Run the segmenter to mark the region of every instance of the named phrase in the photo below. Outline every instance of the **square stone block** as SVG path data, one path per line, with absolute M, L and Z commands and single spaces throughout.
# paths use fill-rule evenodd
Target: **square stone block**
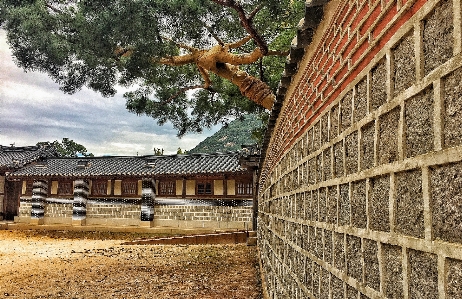
M 30 222 L 28 222 L 32 225 L 42 225 L 44 224 L 44 220 L 42 217 L 41 219 L 35 218 L 30 218 Z
M 375 149 L 374 145 L 375 127 L 375 120 L 361 127 L 360 153 L 360 169 L 363 170 L 371 168 L 374 166 L 374 153 Z
M 404 120 L 405 130 L 405 155 L 407 158 L 427 153 L 433 150 L 433 143 L 434 145 L 433 136 L 434 135 L 433 128 L 433 88 L 429 87 L 405 102 Z
M 333 153 L 333 172 L 334 172 L 333 176 L 337 178 L 345 176 L 344 175 L 344 152 L 343 141 L 341 141 L 334 144 Z
M 332 275 L 331 278 L 331 285 L 332 299 L 344 299 L 344 289 L 343 285 L 344 285 L 342 280 L 338 278 L 334 275 Z
M 323 247 L 324 249 L 323 242 L 323 229 L 319 228 L 315 228 L 315 241 L 316 239 L 315 248 L 315 256 L 320 259 L 322 260 L 323 258 Z
M 331 148 L 327 148 L 327 149 L 323 151 L 323 166 L 324 174 L 323 172 L 324 178 L 324 180 L 329 180 L 332 178 L 331 159 L 332 159 Z
M 412 30 L 404 36 L 392 50 L 392 54 L 394 67 L 393 68 L 393 72 L 394 96 L 396 96 L 414 84 L 416 79 L 416 66 L 414 44 L 414 34 Z
M 382 244 L 382 249 L 384 274 L 384 283 L 385 281 L 384 291 L 385 295 L 389 298 L 403 298 L 403 281 L 402 258 L 402 251 L 401 247 L 387 244 Z
M 321 145 L 321 130 L 320 121 L 318 121 L 313 127 L 313 151 L 315 151 L 319 149 Z
M 329 141 L 329 124 L 328 119 L 329 115 L 330 114 L 326 113 L 321 117 L 321 144 L 323 144 Z
M 311 158 L 308 162 L 309 168 L 308 177 L 308 181 L 310 185 L 314 185 L 316 182 L 316 160 L 315 158 Z
M 318 264 L 314 263 L 313 266 L 313 284 L 312 282 L 313 288 L 313 295 L 317 298 L 319 298 L 320 290 L 320 282 L 321 268 Z
M 327 205 L 326 194 L 327 188 L 320 188 L 319 191 L 318 198 L 319 212 L 319 216 L 318 221 L 322 222 L 326 222 L 327 218 Z
M 339 196 L 338 211 L 339 219 L 338 221 L 341 226 L 350 224 L 350 203 L 349 188 L 349 184 L 343 184 L 339 186 L 340 190 Z
M 394 162 L 398 160 L 398 127 L 400 115 L 400 107 L 396 107 L 384 115 L 380 116 L 379 121 L 378 141 L 377 154 L 378 165 L 390 163 Z
M 312 292 L 313 275 L 312 270 L 312 264 L 313 264 L 311 260 L 307 258 L 305 265 L 305 286 L 307 287 L 308 291 Z
M 462 298 L 462 261 L 454 259 L 446 259 L 447 268 L 446 276 L 447 286 L 447 290 L 446 299 L 457 299 Z
M 353 287 L 347 284 L 346 297 L 348 299 L 357 299 L 358 297 L 358 290 L 357 290 Z
M 351 126 L 352 122 L 352 109 L 353 91 L 351 90 L 346 93 L 341 101 L 341 110 L 340 119 L 341 123 L 340 126 L 340 130 L 341 132 L 345 130 Z
M 380 276 L 378 254 L 378 246 L 376 241 L 371 240 L 367 239 L 363 239 L 364 259 L 364 267 L 365 267 L 364 271 L 365 277 L 364 276 L 365 284 L 371 288 L 377 290 L 375 291 L 380 291 Z
M 386 60 L 382 59 L 371 71 L 370 99 L 370 108 L 372 112 L 384 104 L 387 100 L 387 92 L 386 88 L 387 76 Z
M 385 175 L 378 177 L 370 178 L 369 183 L 369 226 L 370 230 L 386 231 L 386 232 L 390 231 L 389 208 L 390 177 L 389 175 Z
M 76 220 L 73 219 L 72 222 L 72 226 L 85 226 L 86 224 L 86 219 L 82 219 Z
M 337 196 L 338 198 L 337 191 L 337 186 L 329 186 L 327 189 L 327 222 L 333 224 L 337 224 Z
M 314 147 L 313 140 L 314 139 L 313 132 L 313 128 L 310 128 L 307 133 L 306 140 L 307 140 L 306 142 L 307 146 L 308 154 L 314 151 Z
M 312 197 L 311 212 L 312 220 L 314 221 L 318 221 L 319 217 L 319 205 L 318 200 L 319 196 L 319 192 L 318 190 L 314 190 L 312 193 Z
M 462 192 L 462 162 L 458 162 L 439 166 L 430 167 L 430 174 L 432 217 L 433 233 L 436 238 L 451 242 L 462 243 Z
M 408 256 L 410 269 L 409 280 L 409 298 L 414 299 L 426 298 L 431 299 L 438 299 L 438 280 L 437 257 L 435 254 L 409 249 Z
M 360 120 L 366 116 L 367 110 L 367 77 L 364 77 L 356 86 L 353 103 L 354 102 L 353 118 L 354 122 L 356 122 Z
M 453 22 L 453 0 L 442 0 L 426 18 L 423 23 L 423 44 L 424 66 L 425 76 L 433 70 L 445 62 L 453 56 L 454 33 Z
M 462 85 L 460 79 L 462 76 L 462 68 L 459 68 L 452 73 L 443 80 L 443 110 L 442 114 L 443 128 L 442 132 L 443 134 L 443 146 L 447 148 L 460 145 L 462 144 L 462 100 L 461 102 L 462 94 Z
M 366 202 L 366 180 L 360 180 L 362 181 L 352 182 L 351 186 L 352 190 L 351 195 L 351 217 L 352 225 L 359 228 L 366 228 L 367 223 Z
M 396 232 L 414 237 L 423 238 L 425 230 L 424 225 L 423 197 L 422 188 L 422 172 L 420 168 L 413 170 L 402 172 L 396 174 L 396 219 L 395 228 Z
M 320 287 L 320 294 L 319 298 L 322 299 L 329 299 L 329 287 L 330 289 L 329 283 L 330 273 L 326 270 L 323 268 L 321 268 Z
M 330 112 L 330 128 L 329 132 L 330 136 L 330 141 L 338 136 L 339 126 L 339 113 L 340 111 L 339 104 L 337 104 L 333 106 Z
M 358 132 L 356 131 L 349 135 L 345 138 L 345 164 L 346 174 L 352 174 L 357 172 L 358 170 Z
M 345 246 L 344 248 L 345 243 L 344 239 L 344 235 L 345 234 L 341 233 L 334 232 L 334 236 L 333 234 L 334 240 L 334 266 L 338 269 L 344 271 L 345 269 Z
M 324 230 L 324 261 L 325 261 L 330 264 L 332 264 L 333 258 L 333 246 L 332 231 L 326 230 Z
M 323 175 L 322 177 L 323 172 L 322 157 L 322 153 L 316 157 L 316 183 L 319 183 L 323 181 Z
M 347 235 L 346 237 L 347 253 L 346 251 L 347 270 L 347 274 L 362 283 L 362 274 L 363 264 L 362 262 L 363 258 L 363 254 L 361 248 L 361 238 L 351 235 Z

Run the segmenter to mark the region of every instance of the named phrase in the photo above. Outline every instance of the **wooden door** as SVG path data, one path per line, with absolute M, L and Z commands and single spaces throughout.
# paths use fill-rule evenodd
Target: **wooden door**
M 14 216 L 18 216 L 19 206 L 19 199 L 22 188 L 22 186 L 21 181 L 7 181 L 6 180 L 5 185 L 6 192 L 4 200 L 4 216 L 5 220 L 14 220 Z

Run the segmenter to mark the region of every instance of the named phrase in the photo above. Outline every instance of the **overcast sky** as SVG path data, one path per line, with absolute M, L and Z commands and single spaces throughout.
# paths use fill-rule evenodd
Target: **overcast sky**
M 63 137 L 67 137 L 85 146 L 88 151 L 96 155 L 148 155 L 153 153 L 153 148 L 163 148 L 166 154 L 174 154 L 180 146 L 184 151 L 192 148 L 205 138 L 213 134 L 218 128 L 199 134 L 188 134 L 180 139 L 176 137 L 176 132 L 170 124 L 159 127 L 154 119 L 129 113 L 125 108 L 125 100 L 121 93 L 111 98 L 105 98 L 89 89 L 84 89 L 72 95 L 68 95 L 59 90 L 59 86 L 52 81 L 46 74 L 33 72 L 26 73 L 15 65 L 6 41 L 6 32 L 0 29 L 0 145 L 9 145 L 13 143 L 17 146 L 35 145 L 38 141 L 61 141 Z

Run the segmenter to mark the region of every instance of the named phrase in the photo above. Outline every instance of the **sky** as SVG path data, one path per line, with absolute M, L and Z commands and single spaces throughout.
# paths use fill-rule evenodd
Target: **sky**
M 159 127 L 154 119 L 146 116 L 138 116 L 126 110 L 122 91 L 110 98 L 106 98 L 88 89 L 84 89 L 70 96 L 59 90 L 59 86 L 44 73 L 34 72 L 26 72 L 15 65 L 11 52 L 6 41 L 6 32 L 0 29 L 0 145 L 28 146 L 44 141 L 60 141 L 65 137 L 85 146 L 87 151 L 97 156 L 108 155 L 148 155 L 153 154 L 153 148 L 164 148 L 164 154 L 175 154 L 179 147 L 183 150 L 190 150 L 200 142 L 217 131 L 219 127 L 204 131 L 202 134 L 188 134 L 179 139 L 176 135 L 176 131 L 170 123 Z

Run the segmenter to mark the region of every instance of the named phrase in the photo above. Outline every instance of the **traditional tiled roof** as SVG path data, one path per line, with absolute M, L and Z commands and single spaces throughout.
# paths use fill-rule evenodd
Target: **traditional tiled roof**
M 32 165 L 27 166 L 8 175 L 14 177 L 41 177 L 46 176 L 79 177 L 114 176 L 145 176 L 168 175 L 204 174 L 237 172 L 246 171 L 239 164 L 239 153 L 233 153 L 231 154 L 199 154 L 187 155 L 128 157 L 96 157 L 74 158 L 50 158 L 45 161 Z
M 50 146 L 39 146 L 17 147 L 12 146 L 8 147 L 0 145 L 0 168 L 6 168 L 11 169 L 23 167 L 25 165 L 43 158 L 52 157 L 57 157 L 58 155 L 54 147 Z
M 153 156 L 147 159 L 149 165 L 151 165 L 155 174 L 201 174 L 206 173 L 229 172 L 243 171 L 239 164 L 239 153 L 234 153 L 232 154 L 199 154 L 185 155 L 163 156 Z

